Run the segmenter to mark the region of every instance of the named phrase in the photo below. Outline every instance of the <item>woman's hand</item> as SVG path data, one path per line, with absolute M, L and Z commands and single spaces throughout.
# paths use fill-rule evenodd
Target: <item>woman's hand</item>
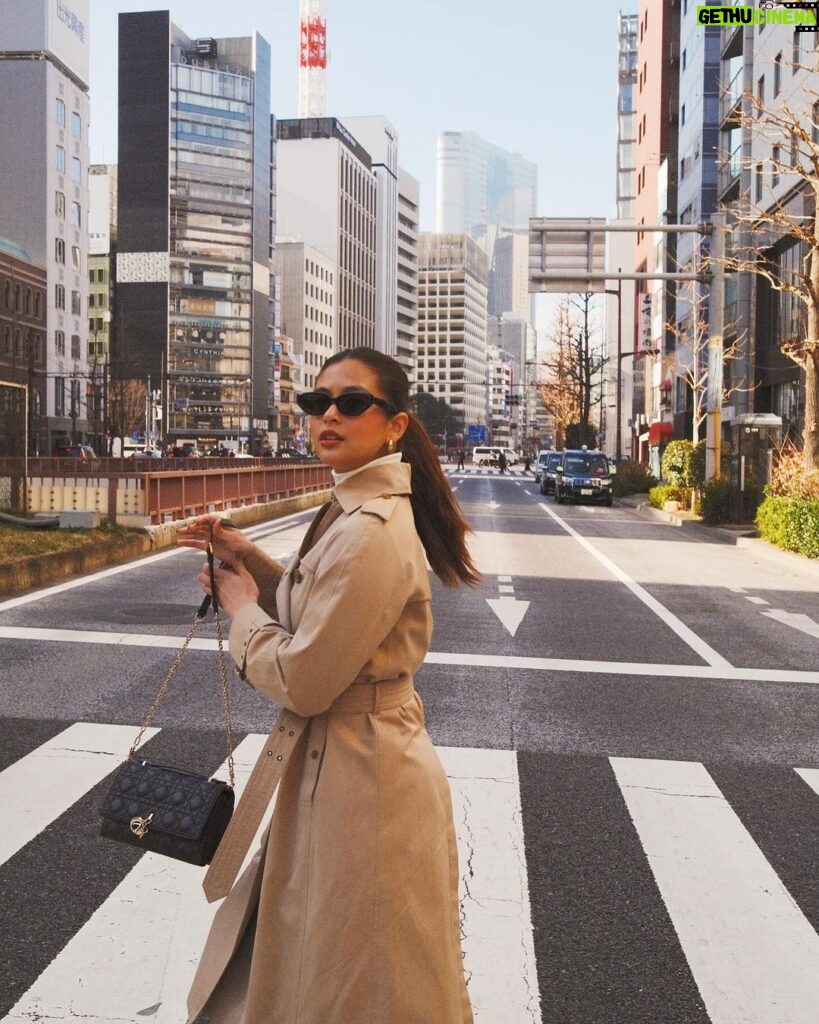
M 214 570 L 218 604 L 225 610 L 227 615 L 233 618 L 241 608 L 249 604 L 257 604 L 260 596 L 258 588 L 253 578 L 241 561 L 237 558 L 232 569 L 220 568 Z M 207 594 L 211 594 L 209 566 L 206 562 L 197 579 Z
M 242 531 L 231 525 L 225 525 L 225 521 L 219 513 L 210 513 L 198 517 L 190 524 L 180 527 L 177 533 L 177 545 L 206 551 L 208 543 L 212 541 L 214 554 L 217 559 L 232 567 L 242 563 L 245 557 L 255 549 L 253 544 Z

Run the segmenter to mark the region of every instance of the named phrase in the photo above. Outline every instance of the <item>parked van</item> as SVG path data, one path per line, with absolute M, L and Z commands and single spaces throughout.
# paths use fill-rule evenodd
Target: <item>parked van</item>
M 473 465 L 482 466 L 497 466 L 500 452 L 503 451 L 508 466 L 516 465 L 519 460 L 517 453 L 512 449 L 508 447 L 496 446 L 480 446 L 473 449 L 472 456 Z

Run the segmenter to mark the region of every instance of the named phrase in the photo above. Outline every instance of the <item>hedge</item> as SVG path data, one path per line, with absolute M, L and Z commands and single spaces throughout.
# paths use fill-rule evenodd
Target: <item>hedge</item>
M 756 522 L 762 537 L 779 547 L 805 555 L 810 558 L 819 558 L 819 500 L 799 497 L 769 496 L 762 502 L 757 511 Z

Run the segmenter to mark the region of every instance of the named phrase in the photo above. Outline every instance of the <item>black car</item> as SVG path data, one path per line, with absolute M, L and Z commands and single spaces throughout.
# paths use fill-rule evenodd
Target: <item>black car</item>
M 555 486 L 556 470 L 562 459 L 563 453 L 558 451 L 550 451 L 547 456 L 541 471 L 540 488 L 541 494 L 546 495 L 555 492 Z
M 602 503 L 608 506 L 612 506 L 612 484 L 611 475 L 613 471 L 606 456 L 601 452 L 582 449 L 562 451 L 560 461 L 555 470 L 555 499 L 559 505 L 566 501 L 585 501 Z

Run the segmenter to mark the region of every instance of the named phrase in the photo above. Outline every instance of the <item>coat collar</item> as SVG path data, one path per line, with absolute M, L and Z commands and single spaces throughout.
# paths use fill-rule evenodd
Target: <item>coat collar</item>
M 337 485 L 332 491 L 346 515 L 355 511 L 372 498 L 383 496 L 411 495 L 410 475 L 412 470 L 408 463 L 402 462 L 374 466 L 357 473 Z

